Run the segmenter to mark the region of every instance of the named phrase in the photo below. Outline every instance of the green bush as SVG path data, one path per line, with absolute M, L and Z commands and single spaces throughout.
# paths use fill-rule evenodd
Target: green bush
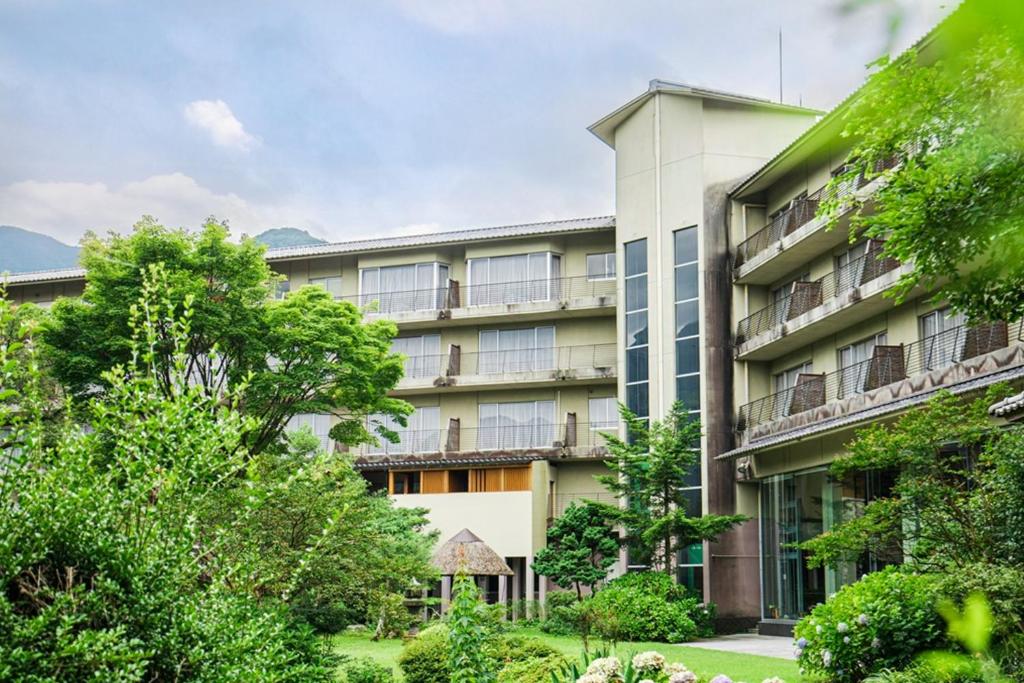
M 704 615 L 704 607 L 682 587 L 675 585 L 667 575 L 651 572 L 629 574 L 614 580 L 605 588 L 588 600 L 589 607 L 596 615 L 594 621 L 597 633 L 607 640 L 616 641 L 624 640 L 639 641 L 680 642 L 694 639 L 699 632 L 694 616 L 699 612 L 702 623 L 710 623 L 709 615 Z
M 347 683 L 392 683 L 394 679 L 392 671 L 369 657 L 363 657 L 352 660 L 344 666 L 345 679 Z
M 1024 634 L 1021 630 L 1024 618 L 1024 570 L 1014 567 L 981 563 L 975 563 L 947 575 L 943 581 L 941 593 L 958 604 L 962 604 L 969 594 L 979 593 L 985 596 L 992 610 L 994 619 L 992 655 L 1004 672 L 1015 675 L 1019 679 L 1024 679 Z
M 488 656 L 500 666 L 559 655 L 558 651 L 539 639 L 515 635 L 511 635 L 502 638 L 489 641 L 484 648 Z
M 843 588 L 799 622 L 794 633 L 802 669 L 832 681 L 857 681 L 872 673 L 888 669 L 898 670 L 907 666 L 916 654 L 946 644 L 945 625 L 935 608 L 940 591 L 941 577 L 934 575 L 916 575 L 903 571 L 898 567 L 891 567 L 868 575 L 860 580 Z
M 450 675 L 448 652 L 448 633 L 446 625 L 438 624 L 424 630 L 415 638 L 407 642 L 398 659 L 398 663 L 405 677 L 407 683 L 449 683 Z
M 579 632 L 579 601 L 573 593 L 567 591 L 551 592 L 547 597 L 546 604 L 546 619 L 541 623 L 541 628 L 544 632 L 559 635 L 573 635 Z
M 566 664 L 566 660 L 559 654 L 549 656 L 529 659 L 510 663 L 499 671 L 496 683 L 549 683 L 553 680 L 553 676 L 560 674 Z

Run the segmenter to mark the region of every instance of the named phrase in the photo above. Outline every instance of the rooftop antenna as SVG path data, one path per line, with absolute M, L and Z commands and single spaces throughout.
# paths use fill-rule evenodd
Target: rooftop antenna
M 779 100 L 780 104 L 783 103 L 783 82 L 782 78 L 783 60 L 783 42 L 782 29 L 780 25 L 778 35 L 778 56 L 779 78 Z

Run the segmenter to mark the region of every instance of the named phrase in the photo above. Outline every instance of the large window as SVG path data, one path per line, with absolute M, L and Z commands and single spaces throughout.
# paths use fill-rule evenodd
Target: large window
M 482 449 L 509 449 L 553 446 L 556 437 L 555 420 L 555 401 L 529 401 L 523 402 L 479 404 L 479 430 L 477 448 Z
M 882 332 L 864 340 L 838 349 L 839 366 L 841 370 L 840 385 L 838 394 L 840 398 L 858 394 L 864 391 L 875 346 L 885 345 L 887 341 L 887 332 Z
M 379 312 L 384 313 L 423 310 L 434 310 L 444 308 L 449 274 L 447 265 L 433 262 L 414 264 L 360 269 L 360 285 L 361 305 L 366 306 L 376 305 Z
M 772 379 L 775 398 L 773 409 L 773 417 L 777 419 L 789 415 L 793 394 L 793 390 L 796 385 L 799 375 L 812 373 L 812 362 L 805 362 L 773 375 Z
M 616 255 L 613 251 L 607 253 L 591 254 L 587 255 L 587 276 L 588 280 L 607 280 L 614 279 L 616 275 L 616 270 L 615 261 Z
M 405 377 L 436 377 L 442 374 L 443 359 L 440 348 L 440 335 L 436 334 L 394 338 L 392 342 L 392 352 L 401 354 L 406 357 L 404 363 Z
M 441 446 L 439 425 L 440 417 L 439 406 L 416 408 L 412 414 L 407 417 L 407 425 L 404 427 L 398 424 L 392 417 L 379 414 L 368 416 L 368 427 L 371 433 L 377 435 L 375 426 L 380 425 L 398 434 L 398 442 L 392 443 L 378 436 L 380 444 L 367 446 L 367 452 L 372 455 L 401 454 L 439 451 Z
M 320 449 L 324 451 L 329 451 L 333 450 L 333 442 L 329 436 L 329 431 L 331 427 L 331 416 L 322 414 L 299 414 L 291 417 L 287 423 L 286 430 L 288 432 L 294 431 L 304 427 L 308 427 L 318 439 L 320 443 Z
M 922 342 L 922 352 L 924 356 L 924 367 L 930 370 L 946 367 L 960 360 L 962 356 L 966 336 L 964 332 L 965 318 L 961 313 L 954 313 L 949 309 L 940 309 L 920 317 L 920 335 Z
M 835 261 L 836 279 L 836 291 L 844 291 L 859 286 L 863 275 L 867 245 L 867 240 L 850 248 L 837 256 Z
M 341 276 L 329 276 L 325 277 L 311 277 L 308 284 L 322 287 L 336 299 L 342 298 L 342 280 Z
M 560 256 L 549 252 L 538 252 L 526 254 L 468 259 L 469 280 L 465 298 L 470 306 L 505 304 L 552 300 L 560 297 Z
M 504 330 L 484 330 L 479 333 L 479 362 L 478 373 L 483 374 L 491 374 L 548 370 L 553 369 L 555 364 L 554 352 L 555 330 L 553 326 Z
M 647 245 L 644 239 L 625 244 L 625 294 L 626 298 L 625 313 L 626 336 L 625 343 L 626 365 L 626 405 L 637 417 L 649 417 L 649 391 L 647 271 Z
M 588 407 L 589 411 L 589 422 L 591 430 L 613 431 L 617 428 L 619 419 L 618 412 L 618 405 L 616 397 L 608 397 L 604 398 L 590 398 Z

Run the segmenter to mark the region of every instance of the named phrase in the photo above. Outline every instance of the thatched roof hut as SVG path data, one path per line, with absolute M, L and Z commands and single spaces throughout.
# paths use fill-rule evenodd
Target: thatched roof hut
M 443 576 L 452 576 L 460 572 L 473 576 L 510 576 L 514 573 L 501 557 L 477 536 L 467 529 L 463 529 L 440 547 L 432 558 L 432 563 Z

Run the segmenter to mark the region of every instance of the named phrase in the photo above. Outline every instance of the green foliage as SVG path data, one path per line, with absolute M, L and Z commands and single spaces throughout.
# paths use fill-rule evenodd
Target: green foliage
M 497 683 L 551 683 L 552 677 L 560 672 L 565 664 L 564 658 L 559 654 L 548 656 L 528 659 L 510 663 L 500 670 L 497 679 Z
M 399 657 L 398 662 L 407 683 L 450 683 L 450 673 L 448 635 L 448 627 L 442 624 L 438 624 L 426 629 L 406 644 Z
M 697 635 L 697 627 L 690 615 L 698 609 L 698 599 L 678 596 L 673 589 L 664 590 L 666 584 L 673 583 L 668 576 L 663 575 L 664 581 L 644 579 L 636 580 L 627 575 L 609 583 L 607 587 L 591 598 L 588 602 L 601 618 L 595 619 L 596 632 L 605 639 L 613 642 L 626 640 L 633 641 L 681 642 L 694 639 Z
M 374 659 L 367 657 L 360 657 L 344 664 L 345 683 L 392 683 L 394 676 L 390 669 L 378 663 Z
M 968 566 L 946 575 L 942 588 L 942 594 L 957 604 L 966 602 L 972 595 L 983 595 L 991 609 L 994 620 L 991 633 L 992 641 L 989 652 L 1001 670 L 1021 678 L 1024 671 L 1024 592 L 1020 589 L 1024 584 L 1024 568 L 979 563 Z
M 677 401 L 666 420 L 647 422 L 636 417 L 624 406 L 620 405 L 620 412 L 630 438 L 622 439 L 613 434 L 604 434 L 610 454 L 609 466 L 613 474 L 598 477 L 599 481 L 620 500 L 623 505 L 602 505 L 607 515 L 622 524 L 626 531 L 626 539 L 634 558 L 642 558 L 666 573 L 671 573 L 676 550 L 698 542 L 711 541 L 748 518 L 742 515 L 708 515 L 689 518 L 684 490 L 689 484 L 691 471 L 700 464 L 700 425 Z
M 521 675 L 525 681 L 535 680 L 529 678 L 560 664 L 563 660 L 557 651 L 537 639 L 511 635 L 507 636 L 482 637 L 476 644 L 483 658 L 490 662 L 498 672 L 497 681 L 518 681 Z M 451 674 L 449 628 L 446 624 L 438 624 L 425 630 L 406 644 L 399 658 L 399 664 L 408 683 L 448 683 L 454 679 Z M 551 680 L 549 675 L 545 678 L 537 679 L 546 682 Z
M 451 606 L 447 619 L 449 630 L 448 642 L 451 679 L 452 683 L 486 683 L 494 680 L 494 665 L 482 647 L 488 635 L 484 622 L 483 609 L 478 588 L 470 577 L 460 574 L 455 577 Z
M 541 628 L 544 632 L 559 635 L 572 635 L 580 632 L 580 602 L 573 593 L 562 591 L 548 593 L 546 601 L 546 618 L 541 624 Z
M 104 378 L 106 393 L 83 408 L 87 428 L 65 421 L 54 443 L 43 440 L 38 371 L 32 357 L 32 338 L 23 330 L 16 348 L 0 345 L 0 433 L 6 434 L 0 472 L 0 622 L 0 678 L 6 680 L 205 681 L 330 681 L 333 666 L 308 628 L 293 622 L 287 610 L 273 600 L 260 601 L 235 586 L 246 565 L 221 554 L 224 529 L 202 525 L 196 513 L 238 483 L 245 464 L 241 442 L 252 421 L 234 409 L 241 395 L 229 386 L 217 401 L 189 381 L 184 341 L 188 317 L 179 320 L 149 297 L 133 313 L 136 335 L 125 366 L 112 369 Z M 172 340 L 167 364 L 158 361 L 160 329 Z M 9 304 L 0 297 L 0 328 L 7 328 L 12 314 Z M 252 514 L 252 505 L 243 500 L 234 517 L 241 524 Z M 9 361 L 23 351 L 30 363 Z
M 1024 9 L 1019 3 L 997 0 L 968 0 L 947 20 L 930 47 L 910 51 L 892 63 L 879 61 L 880 68 L 846 109 L 843 135 L 854 143 L 845 170 L 831 181 L 834 187 L 847 186 L 859 177 L 885 176 L 885 184 L 875 193 L 870 204 L 855 202 L 850 234 L 851 240 L 867 237 L 885 240 L 883 254 L 913 266 L 898 282 L 894 295 L 903 300 L 919 287 L 938 288 L 936 296 L 976 320 L 1018 320 L 1024 312 L 1024 201 L 1019 182 L 1024 166 Z M 877 165 L 895 154 L 903 160 L 898 167 L 879 173 Z M 835 217 L 844 201 L 825 202 L 820 210 Z M 942 52 L 937 60 L 929 53 Z
M 618 559 L 619 541 L 606 508 L 590 503 L 577 505 L 574 501 L 548 530 L 546 547 L 537 552 L 532 565 L 535 572 L 548 577 L 558 586 L 565 589 L 575 588 L 578 600 L 582 600 L 582 587 L 587 586 L 592 590 L 607 577 L 608 569 Z
M 160 294 L 167 306 L 180 309 L 186 299 L 191 302 L 187 327 L 154 326 L 152 344 L 155 385 L 166 394 L 173 391 L 171 372 L 176 333 L 188 337 L 182 349 L 185 374 L 212 399 L 221 399 L 227 386 L 236 386 L 243 392 L 238 406 L 259 419 L 247 425 L 242 442 L 253 455 L 276 445 L 290 417 L 300 413 L 333 414 L 340 420 L 332 429 L 332 438 L 351 445 L 373 439 L 377 433 L 391 439 L 395 435 L 377 425 L 369 432 L 364 422 L 368 414 L 383 413 L 403 418 L 411 409 L 406 403 L 386 396 L 403 374 L 401 358 L 389 351 L 396 328 L 388 322 L 363 323 L 361 313 L 352 303 L 336 301 L 323 288 L 305 287 L 278 302 L 271 299 L 278 280 L 264 260 L 264 247 L 247 238 L 231 244 L 227 227 L 210 219 L 199 233 L 168 229 L 145 217 L 130 236 L 110 235 L 105 241 L 91 234 L 84 242 L 81 262 L 86 269 L 86 288 L 81 298 L 58 300 L 41 335 L 56 378 L 76 396 L 86 396 L 110 386 L 103 373 L 132 359 L 133 307 L 142 295 L 151 268 L 159 264 L 164 274 Z
M 855 583 L 843 587 L 825 603 L 814 608 L 810 615 L 799 622 L 794 631 L 802 669 L 831 681 L 855 681 L 885 669 L 900 669 L 909 664 L 917 653 L 946 644 L 945 629 L 936 607 L 942 580 L 941 576 L 910 573 L 900 568 L 890 567 L 881 571 L 869 574 Z

